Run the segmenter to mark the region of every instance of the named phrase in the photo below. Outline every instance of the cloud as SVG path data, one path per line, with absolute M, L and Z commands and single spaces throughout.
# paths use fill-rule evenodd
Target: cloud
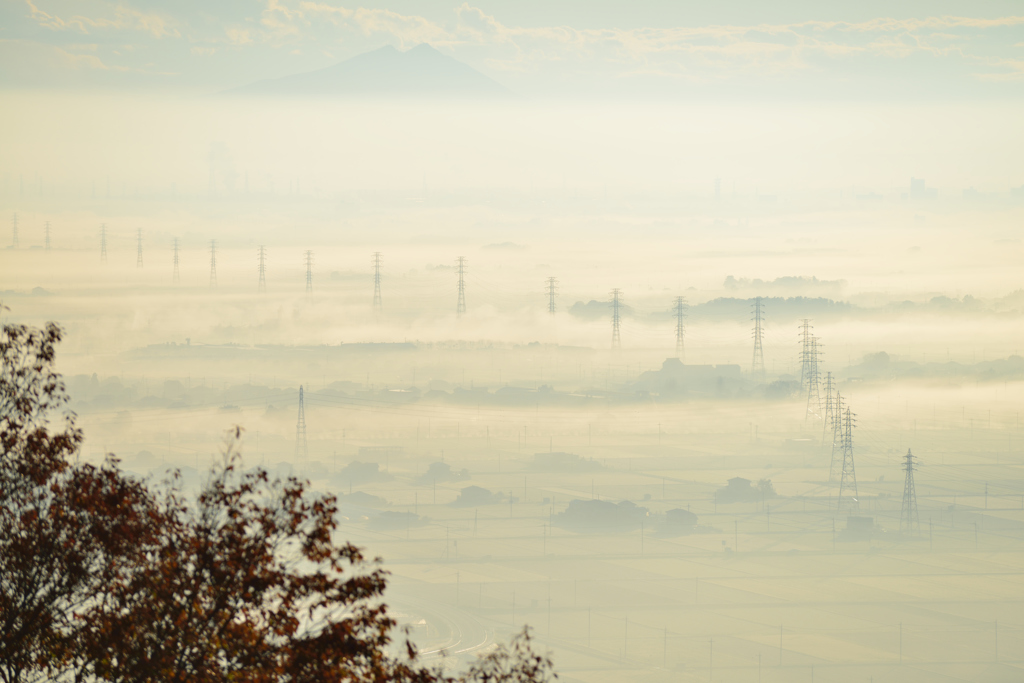
M 452 21 L 442 22 L 418 14 L 336 3 L 329 0 L 265 0 L 257 7 L 211 4 L 204 10 L 210 17 L 173 9 L 165 16 L 99 0 L 84 6 L 95 8 L 86 15 L 52 9 L 83 6 L 64 0 L 24 0 L 33 25 L 55 32 L 130 34 L 118 39 L 121 46 L 144 44 L 146 38 L 164 40 L 185 39 L 184 54 L 194 46 L 228 45 L 248 51 L 297 56 L 333 55 L 340 44 L 348 55 L 387 43 L 404 48 L 427 42 L 469 62 L 496 71 L 536 75 L 566 83 L 581 76 L 609 81 L 656 77 L 702 83 L 794 78 L 807 74 L 900 78 L 941 78 L 952 69 L 960 79 L 1018 80 L 1020 71 L 1015 48 L 1020 46 L 1024 17 L 979 18 L 946 16 L 903 18 L 879 17 L 862 21 L 816 21 L 719 25 L 581 28 L 565 25 L 512 25 L 466 1 L 453 9 Z M 880 65 L 909 63 L 917 54 L 941 58 L 924 67 L 909 67 L 900 75 Z
M 89 33 L 91 29 L 112 30 L 129 30 L 145 32 L 156 38 L 171 37 L 180 37 L 180 33 L 171 26 L 172 21 L 159 15 L 143 13 L 137 10 L 118 5 L 112 9 L 112 16 L 90 17 L 75 15 L 65 19 L 43 10 L 32 0 L 25 0 L 30 11 L 30 15 L 39 25 L 56 31 L 73 30 L 83 33 Z

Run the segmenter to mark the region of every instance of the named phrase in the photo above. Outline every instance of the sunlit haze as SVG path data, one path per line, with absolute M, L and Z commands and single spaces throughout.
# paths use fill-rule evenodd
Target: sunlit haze
M 0 315 L 4 321 L 65 328 L 57 359 L 85 437 L 80 459 L 97 463 L 112 452 L 128 471 L 156 482 L 177 467 L 191 491 L 204 479 L 232 425 L 243 427 L 243 461 L 282 476 L 294 472 L 341 501 L 340 533 L 392 572 L 386 599 L 427 660 L 456 671 L 528 624 L 564 681 L 1014 681 L 1024 661 L 1024 434 L 1020 422 L 1024 385 L 1024 9 L 1017 2 L 699 3 L 378 2 L 367 5 L 290 1 L 200 3 L 25 0 L 0 7 Z

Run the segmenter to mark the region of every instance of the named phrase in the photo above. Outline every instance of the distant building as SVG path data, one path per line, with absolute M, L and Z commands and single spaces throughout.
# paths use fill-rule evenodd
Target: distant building
M 927 187 L 924 179 L 915 178 L 911 178 L 909 197 L 912 199 L 933 199 L 937 198 L 937 189 Z
M 709 365 L 686 365 L 675 357 L 664 360 L 661 370 L 643 372 L 634 385 L 635 390 L 667 397 L 690 395 L 700 395 L 722 397 L 734 396 L 745 384 L 740 365 L 731 364 Z

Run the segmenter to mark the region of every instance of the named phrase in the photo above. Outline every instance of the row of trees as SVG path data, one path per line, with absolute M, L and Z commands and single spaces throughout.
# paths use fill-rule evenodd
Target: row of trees
M 300 479 L 271 480 L 264 469 L 242 470 L 237 427 L 228 436 L 223 460 L 195 499 L 183 495 L 176 477 L 158 488 L 125 474 L 112 456 L 100 467 L 75 461 L 83 439 L 54 362 L 62 329 L 52 323 L 41 329 L 5 324 L 0 334 L 0 681 L 7 683 L 40 680 L 143 682 L 259 682 L 403 681 L 427 683 L 545 681 L 555 677 L 549 657 L 534 650 L 527 630 L 478 659 L 458 680 L 417 662 L 416 649 L 389 614 L 384 598 L 388 573 L 349 542 L 337 542 L 336 498 L 312 493 Z

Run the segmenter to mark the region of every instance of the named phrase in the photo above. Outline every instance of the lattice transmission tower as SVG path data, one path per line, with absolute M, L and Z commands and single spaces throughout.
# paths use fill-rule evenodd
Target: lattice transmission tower
M 824 385 L 824 389 L 825 395 L 823 401 L 822 420 L 823 428 L 822 445 L 825 441 L 826 431 L 834 426 L 835 414 L 833 393 L 835 386 L 832 373 L 830 371 L 826 373 L 826 379 Z
M 557 278 L 553 277 L 548 277 L 546 281 L 547 285 L 548 303 L 548 313 L 553 316 L 556 312 L 556 302 Z
M 258 293 L 266 293 L 266 249 L 265 245 L 260 245 L 258 248 Z
M 300 384 L 298 414 L 296 432 L 295 461 L 299 461 L 299 459 L 308 460 L 308 449 L 307 434 L 304 404 L 304 388 Z
M 620 299 L 621 290 L 615 287 L 612 291 L 612 299 L 611 303 L 612 309 L 612 340 L 611 347 L 613 351 L 617 351 L 621 350 L 620 322 L 621 322 L 620 309 L 621 304 Z
M 209 286 L 214 289 L 217 285 L 216 253 L 216 240 L 211 239 L 210 242 L 210 277 Z
M 107 228 L 106 224 L 102 224 L 100 230 L 100 237 L 101 263 L 107 263 Z
M 305 291 L 307 296 L 311 296 L 313 292 L 313 272 L 312 268 L 313 264 L 313 252 L 310 250 L 306 250 L 304 256 L 306 271 Z
M 12 248 L 17 249 L 20 245 L 19 233 L 18 216 L 17 212 L 14 212 L 12 219 Z
M 677 295 L 673 309 L 676 321 L 675 330 L 675 348 L 676 356 L 682 361 L 684 357 L 684 337 L 685 333 L 684 320 L 686 316 L 687 305 L 685 298 Z
M 179 258 L 179 242 L 178 238 L 174 238 L 173 243 L 173 274 L 172 278 L 173 284 L 180 284 Z
M 372 258 L 372 262 L 374 269 L 374 288 L 372 305 L 372 309 L 375 314 L 382 313 L 381 273 L 381 261 L 382 257 L 381 252 L 374 252 Z
M 914 479 L 913 473 L 915 469 L 914 462 L 915 457 L 909 448 L 907 454 L 904 458 L 905 483 L 901 510 L 900 529 L 901 535 L 916 536 L 920 534 L 920 526 Z
M 831 458 L 830 462 L 829 481 L 831 483 L 835 482 L 841 467 L 842 445 L 842 434 L 843 400 L 840 392 L 836 390 L 835 395 L 831 402 L 832 410 L 832 415 L 830 425 L 832 436 Z
M 844 491 L 848 494 L 852 487 L 852 498 L 853 502 L 852 509 L 859 508 L 857 483 L 855 469 L 852 433 L 853 427 L 856 422 L 850 408 L 846 407 L 843 415 L 842 436 L 842 465 L 839 495 L 837 503 L 837 510 L 841 510 Z
M 45 221 L 45 238 L 44 247 L 46 251 L 51 251 L 51 226 L 50 221 Z
M 764 384 L 766 380 L 766 373 L 763 352 L 763 327 L 764 319 L 762 297 L 756 297 L 754 301 L 753 310 L 753 314 L 754 328 L 752 333 L 753 341 L 753 352 L 751 370 L 751 374 L 754 380 Z
M 461 256 L 457 258 L 458 274 L 458 284 L 457 317 L 461 318 L 466 312 L 465 289 L 465 257 Z
M 805 421 L 809 418 L 819 419 L 821 415 L 821 376 L 818 370 L 818 360 L 821 356 L 821 350 L 818 346 L 818 338 L 813 335 L 807 335 L 807 329 L 809 321 L 804 320 L 804 347 L 801 353 L 801 376 L 805 378 L 807 386 L 807 410 L 804 414 Z

